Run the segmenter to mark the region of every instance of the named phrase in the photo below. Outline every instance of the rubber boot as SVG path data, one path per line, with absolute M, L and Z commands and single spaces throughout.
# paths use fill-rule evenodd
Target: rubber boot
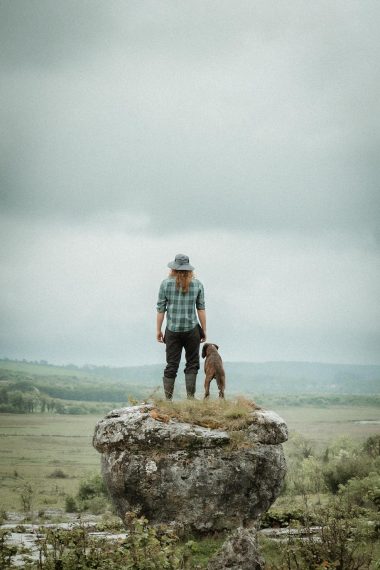
M 196 388 L 196 382 L 197 374 L 195 373 L 185 373 L 185 380 L 187 396 L 187 399 L 194 399 Z
M 171 378 L 163 377 L 163 383 L 165 395 L 166 400 L 172 400 L 174 388 L 175 379 Z

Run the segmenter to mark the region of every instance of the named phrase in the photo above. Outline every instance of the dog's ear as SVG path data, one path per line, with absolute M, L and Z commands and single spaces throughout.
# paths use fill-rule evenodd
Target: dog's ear
M 202 351 L 202 356 L 203 360 L 205 358 L 207 353 L 207 349 L 209 345 L 209 343 L 205 343 L 203 346 Z
M 219 346 L 215 344 L 212 345 L 218 350 L 219 348 Z

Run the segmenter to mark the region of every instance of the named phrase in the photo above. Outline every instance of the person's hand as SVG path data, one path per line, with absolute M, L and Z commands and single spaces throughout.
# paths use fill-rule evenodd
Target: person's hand
M 203 331 L 204 333 L 205 334 L 201 337 L 200 342 L 203 343 L 205 342 L 207 337 L 206 332 L 207 331 Z
M 162 331 L 160 330 L 161 331 L 157 331 L 156 337 L 158 342 L 163 343 L 164 343 L 164 339 Z

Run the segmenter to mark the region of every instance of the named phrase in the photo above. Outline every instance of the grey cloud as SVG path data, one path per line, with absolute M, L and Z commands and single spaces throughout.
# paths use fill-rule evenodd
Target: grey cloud
M 233 8 L 230 2 L 85 2 L 54 3 L 41 1 L 30 2 L 2 2 L 5 49 L 0 52 L 9 65 L 4 68 L 3 112 L 4 154 L 3 210 L 22 216 L 83 221 L 112 211 L 147 219 L 147 232 L 177 231 L 189 219 L 193 228 L 245 228 L 249 230 L 316 232 L 333 228 L 360 233 L 376 232 L 379 202 L 378 127 L 377 89 L 379 78 L 377 22 L 380 11 L 378 2 L 235 2 Z
M 206 287 L 210 338 L 217 339 L 227 360 L 318 360 L 356 362 L 378 362 L 378 273 L 376 262 L 380 236 L 378 229 L 379 131 L 379 1 L 339 0 L 277 2 L 268 0 L 100 1 L 0 0 L 1 64 L 0 125 L 2 285 L 0 345 L 4 356 L 132 364 L 163 361 L 162 349 L 153 339 L 156 287 L 167 271 L 166 264 L 179 250 L 188 253 Z
M 81 59 L 99 43 L 100 38 L 112 32 L 112 22 L 107 4 L 99 0 L 66 0 L 62 3 L 48 0 L 0 0 L 0 31 L 1 39 L 0 62 L 5 66 L 13 68 L 40 68 L 56 66 L 66 61 Z

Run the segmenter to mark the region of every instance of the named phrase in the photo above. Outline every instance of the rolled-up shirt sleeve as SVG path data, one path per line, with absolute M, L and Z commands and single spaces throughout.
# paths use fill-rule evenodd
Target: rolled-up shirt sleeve
M 167 301 L 164 284 L 162 283 L 159 290 L 157 304 L 157 312 L 161 313 L 165 313 L 165 312 L 167 308 Z
M 200 284 L 199 291 L 197 295 L 196 302 L 196 308 L 199 310 L 205 310 L 205 303 L 204 288 L 202 284 Z

